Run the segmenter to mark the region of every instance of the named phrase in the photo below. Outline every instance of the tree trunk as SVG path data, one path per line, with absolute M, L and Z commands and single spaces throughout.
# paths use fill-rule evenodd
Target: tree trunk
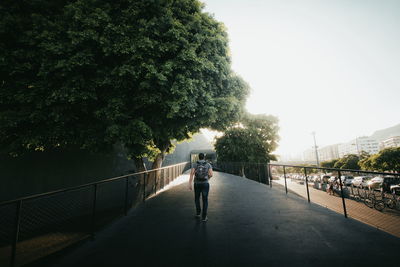
M 155 169 L 161 168 L 162 164 L 163 161 L 165 156 L 165 152 L 166 150 L 162 151 L 161 153 L 157 154 L 157 155 L 152 165 L 152 169 L 154 170 Z
M 240 164 L 240 173 L 241 171 L 240 176 L 241 176 L 245 178 L 246 176 L 245 177 L 244 165 Z
M 143 158 L 134 158 L 134 162 L 136 167 L 136 172 L 140 172 L 147 171 L 146 167 L 144 163 Z
M 165 153 L 166 153 L 170 146 L 170 143 L 166 144 L 163 145 L 159 146 L 158 146 L 161 152 L 158 154 L 157 155 L 152 165 L 152 169 L 154 170 L 155 169 L 161 168 L 162 164 L 163 161 L 165 157 Z
M 156 146 L 162 151 L 158 154 L 153 162 L 152 167 L 152 171 L 150 171 L 148 175 L 149 179 L 149 181 L 151 184 L 152 189 L 155 193 L 160 189 L 163 187 L 165 181 L 161 181 L 161 170 L 155 170 L 161 168 L 163 160 L 164 160 L 165 154 L 168 150 L 170 144 L 168 141 L 168 144 L 165 144 L 161 146 Z

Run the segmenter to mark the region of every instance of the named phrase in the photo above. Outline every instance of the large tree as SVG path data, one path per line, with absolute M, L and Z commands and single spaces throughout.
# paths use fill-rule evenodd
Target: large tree
M 375 162 L 376 154 L 372 155 L 359 161 L 359 164 L 362 170 L 368 170 L 372 171 L 376 170 Z
M 279 138 L 277 134 L 278 130 L 278 119 L 275 117 L 262 114 L 256 115 L 246 114 L 241 123 L 234 126 L 225 131 L 223 135 L 216 140 L 215 147 L 217 153 L 218 161 L 227 162 L 244 162 L 267 163 L 271 160 L 276 160 L 276 156 L 271 153 L 276 149 L 278 140 Z
M 382 150 L 377 154 L 371 155 L 371 156 L 360 161 L 360 164 L 363 169 L 368 170 L 388 171 L 395 172 L 400 172 L 400 147 L 396 147 L 398 148 L 387 148 Z
M 352 154 L 348 154 L 350 155 L 345 155 L 345 156 L 337 160 L 334 165 L 334 168 L 344 169 L 348 169 L 359 170 L 360 168 L 360 167 L 358 163 L 360 159 L 358 155 Z
M 331 160 L 321 162 L 321 167 L 328 168 L 334 168 L 335 163 L 340 159 L 333 159 Z
M 138 0 L 91 0 L 19 1 L 5 0 L 0 3 L 0 118 L 0 143 L 2 151 L 16 155 L 31 150 L 45 150 L 51 148 L 76 147 L 97 151 L 106 151 L 117 143 L 123 143 L 133 157 L 154 156 L 157 165 L 171 146 L 171 139 L 183 140 L 204 126 L 220 130 L 238 119 L 248 90 L 246 83 L 231 71 L 227 36 L 224 26 L 202 10 L 202 3 L 194 0 L 160 0 L 156 1 Z
M 396 147 L 398 148 L 387 148 L 380 151 L 374 159 L 373 164 L 377 169 L 383 171 L 400 172 L 400 147 Z

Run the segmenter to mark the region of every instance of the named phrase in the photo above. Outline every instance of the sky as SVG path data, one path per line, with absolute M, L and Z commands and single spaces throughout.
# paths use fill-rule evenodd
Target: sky
M 280 132 L 279 147 L 275 153 L 287 158 L 301 155 L 303 151 L 313 147 L 312 131 L 316 131 L 316 139 L 318 147 L 347 142 L 360 136 L 371 135 L 374 131 L 393 126 L 400 122 L 400 1 L 394 0 L 202 0 L 206 5 L 204 11 L 212 14 L 219 21 L 224 23 L 228 32 L 233 70 L 241 76 L 251 87 L 251 92 L 246 105 L 248 111 L 255 114 L 262 113 L 274 115 L 279 118 Z

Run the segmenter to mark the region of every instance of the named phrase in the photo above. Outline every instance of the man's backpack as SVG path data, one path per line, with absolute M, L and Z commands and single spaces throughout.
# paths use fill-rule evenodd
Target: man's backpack
M 195 178 L 200 181 L 206 181 L 208 176 L 208 173 L 207 162 L 202 162 L 198 161 L 197 164 L 197 166 L 195 170 Z

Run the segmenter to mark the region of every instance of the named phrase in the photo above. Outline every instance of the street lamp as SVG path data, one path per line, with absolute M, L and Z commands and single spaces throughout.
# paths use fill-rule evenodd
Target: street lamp
M 317 167 L 320 167 L 318 153 L 316 142 L 315 133 L 316 135 L 315 131 L 311 133 L 313 135 L 314 143 L 315 153 L 317 165 Z

